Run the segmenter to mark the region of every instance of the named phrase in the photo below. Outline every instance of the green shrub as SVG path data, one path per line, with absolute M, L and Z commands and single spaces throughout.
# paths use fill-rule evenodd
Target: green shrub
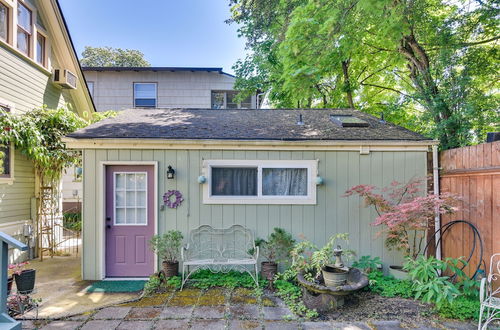
M 213 287 L 219 287 L 234 288 L 238 287 L 253 288 L 255 287 L 255 283 L 251 275 L 245 272 L 231 271 L 227 273 L 214 273 L 209 270 L 198 270 L 189 278 L 193 280 L 188 282 L 190 286 L 192 286 L 196 288 L 205 289 Z M 259 278 L 259 286 L 263 287 L 267 285 L 267 280 Z
M 382 296 L 387 297 L 392 297 L 413 298 L 414 296 L 412 288 L 412 283 L 407 280 L 398 280 L 391 276 L 386 276 L 380 271 L 373 271 L 368 274 L 369 282 L 369 290 Z
M 380 257 L 363 256 L 358 260 L 354 262 L 353 262 L 352 266 L 361 270 L 366 273 L 369 273 L 373 271 L 377 271 L 379 266 L 383 265 L 382 264 Z
M 69 212 L 63 214 L 63 227 L 74 231 L 81 231 L 82 225 L 82 216 L 80 212 Z
M 311 310 L 305 306 L 302 300 L 302 292 L 296 281 L 297 272 L 292 267 L 284 272 L 276 275 L 275 280 L 273 284 L 276 289 L 276 293 L 287 305 L 292 312 L 297 315 L 309 319 L 314 318 L 318 316 L 317 310 Z
M 440 316 L 445 318 L 465 320 L 470 319 L 478 320 L 479 316 L 480 304 L 479 299 L 471 298 L 462 296 L 457 298 L 451 303 L 445 303 L 437 307 L 437 311 Z
M 145 295 L 150 295 L 159 291 L 162 283 L 161 276 L 162 275 L 154 274 L 150 276 L 149 280 L 145 283 L 144 290 Z

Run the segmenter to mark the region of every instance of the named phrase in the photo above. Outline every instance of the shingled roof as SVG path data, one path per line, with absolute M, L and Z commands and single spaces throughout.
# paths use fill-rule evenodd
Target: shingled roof
M 121 111 L 116 117 L 106 119 L 70 134 L 68 137 L 79 139 L 136 139 L 205 140 L 270 140 L 293 141 L 322 140 L 362 140 L 425 141 L 430 139 L 401 127 L 382 121 L 378 118 L 356 110 L 348 109 L 296 109 L 264 110 L 231 109 L 223 110 L 199 109 L 177 109 L 133 109 Z M 331 120 L 331 115 L 348 115 L 356 117 L 368 123 L 368 127 L 342 127 Z M 298 125 L 299 115 L 302 115 L 303 125 Z

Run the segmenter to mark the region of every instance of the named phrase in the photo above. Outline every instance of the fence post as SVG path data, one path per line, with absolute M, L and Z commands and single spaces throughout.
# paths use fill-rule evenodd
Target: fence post
M 13 247 L 22 251 L 27 250 L 27 245 L 2 232 L 0 232 L 1 251 L 0 252 L 0 272 L 1 276 L 0 281 L 0 329 L 21 329 L 22 327 L 21 322 L 15 320 L 8 315 L 7 308 L 7 292 L 8 270 L 9 261 L 8 260 L 8 251 L 9 245 Z

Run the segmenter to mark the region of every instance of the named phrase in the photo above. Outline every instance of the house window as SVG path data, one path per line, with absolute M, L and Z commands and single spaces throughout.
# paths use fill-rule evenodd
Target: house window
M 46 66 L 46 39 L 42 34 L 38 33 L 37 34 L 36 53 L 36 61 L 43 66 Z
M 91 97 L 94 97 L 94 82 L 90 81 L 87 81 L 87 86 L 89 90 Z
M 134 83 L 134 107 L 150 107 L 155 108 L 157 104 L 157 83 Z
M 11 166 L 12 160 L 12 151 L 10 146 L 0 145 L 0 178 L 11 178 L 12 176 L 12 170 Z M 5 106 L 0 105 L 0 109 L 6 112 L 10 112 L 10 108 Z
M 31 47 L 30 46 L 31 42 L 32 30 L 33 30 L 32 26 L 33 22 L 32 17 L 32 12 L 26 6 L 19 2 L 18 3 L 18 8 L 17 17 L 18 21 L 17 23 L 18 27 L 17 34 L 17 46 L 18 50 L 25 54 L 29 56 L 31 51 Z
M 248 109 L 252 108 L 251 103 L 251 95 L 244 100 L 240 102 L 236 98 L 239 92 L 235 91 L 212 91 L 211 96 L 211 108 L 214 109 Z
M 204 167 L 208 180 L 204 187 L 204 203 L 209 204 L 316 204 L 316 187 L 313 179 L 316 175 L 317 161 L 311 160 L 205 160 Z
M 9 8 L 2 3 L 0 1 L 0 40 L 7 42 L 9 33 Z
M 114 220 L 114 225 L 147 225 L 147 191 L 146 187 L 147 179 L 147 172 L 114 172 L 114 209 L 115 213 Z

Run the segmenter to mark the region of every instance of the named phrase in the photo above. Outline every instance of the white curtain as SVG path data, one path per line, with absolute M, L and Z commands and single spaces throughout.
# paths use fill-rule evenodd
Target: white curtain
M 264 168 L 262 171 L 262 178 L 263 182 L 262 191 L 262 195 L 281 196 L 307 196 L 307 169 L 303 168 Z
M 218 168 L 212 167 L 212 195 L 227 196 L 257 196 L 257 168 Z

